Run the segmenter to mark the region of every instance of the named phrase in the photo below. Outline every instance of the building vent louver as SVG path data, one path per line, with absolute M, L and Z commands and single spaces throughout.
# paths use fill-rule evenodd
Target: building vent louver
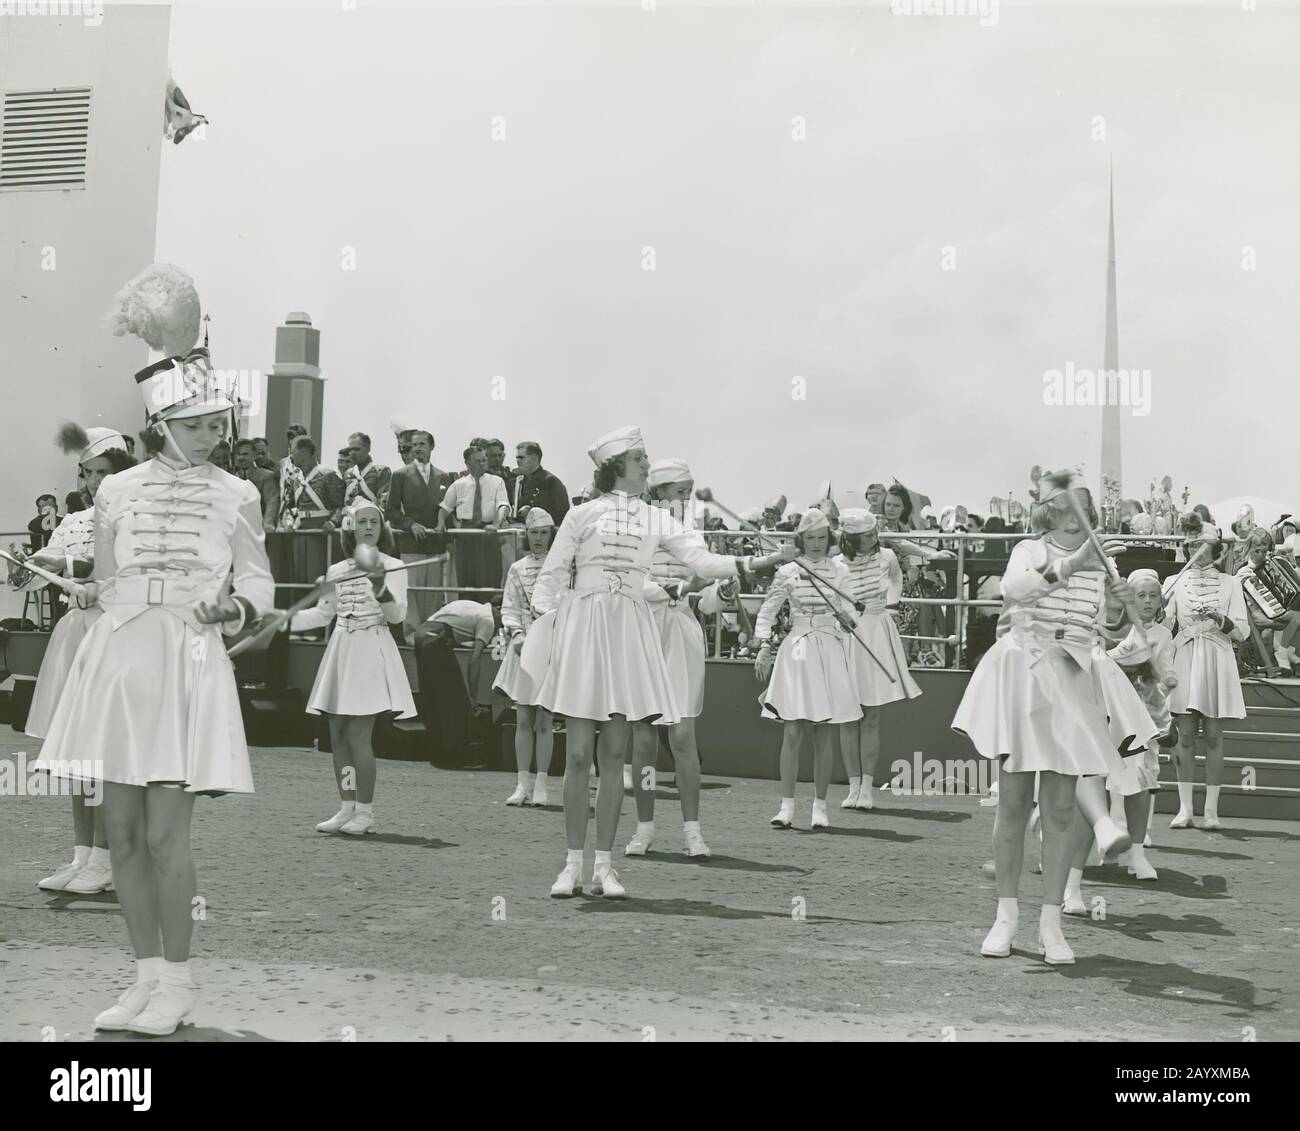
M 5 91 L 2 131 L 0 135 L 0 190 L 52 190 L 85 189 L 91 88 L 82 87 L 34 91 Z

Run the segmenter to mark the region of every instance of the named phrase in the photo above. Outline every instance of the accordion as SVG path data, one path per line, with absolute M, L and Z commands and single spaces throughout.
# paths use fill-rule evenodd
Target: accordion
M 1252 602 L 1270 619 L 1277 619 L 1292 610 L 1300 610 L 1300 576 L 1293 565 L 1285 557 L 1276 555 L 1266 559 L 1253 575 L 1246 575 L 1241 578 L 1243 589 Z

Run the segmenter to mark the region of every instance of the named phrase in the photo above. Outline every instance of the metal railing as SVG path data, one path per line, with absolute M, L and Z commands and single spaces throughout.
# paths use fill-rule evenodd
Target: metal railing
M 941 644 L 952 649 L 951 667 L 959 668 L 966 641 L 966 611 L 974 608 L 1001 609 L 1002 601 L 967 597 L 962 590 L 967 578 L 969 551 L 973 544 L 1013 543 L 1038 537 L 1030 533 L 998 533 L 955 531 L 920 530 L 903 532 L 879 531 L 879 539 L 883 544 L 912 542 L 919 545 L 930 542 L 956 544 L 947 557 L 931 557 L 921 564 L 921 569 L 933 569 L 936 561 L 952 562 L 954 595 L 939 597 L 902 596 L 899 605 L 923 608 L 953 609 L 956 615 L 955 632 L 947 635 L 899 634 L 904 641 Z M 766 540 L 777 543 L 793 540 L 797 535 L 792 531 L 700 530 L 712 549 L 722 543 L 721 552 L 731 552 L 741 545 Z M 516 553 L 526 546 L 527 530 L 521 526 L 504 526 L 494 531 L 453 527 L 443 532 L 448 537 L 486 537 L 514 539 Z M 339 530 L 267 531 L 268 538 L 326 538 L 326 564 L 334 564 Z M 408 592 L 485 595 L 485 599 L 502 594 L 503 588 L 456 585 L 408 585 Z M 1131 535 L 1105 534 L 1106 541 L 1119 541 L 1131 546 L 1163 547 L 1180 545 L 1185 539 L 1179 535 Z M 712 659 L 727 660 L 723 657 L 724 611 L 714 615 Z M 313 588 L 317 581 L 275 581 L 276 590 L 301 591 Z M 0 533 L 0 543 L 11 537 L 30 538 L 30 532 L 25 530 Z M 762 592 L 737 595 L 737 602 L 744 598 L 762 600 Z M 393 531 L 400 543 L 410 537 L 405 531 Z M 1001 571 L 979 570 L 982 576 L 999 576 Z M 728 662 L 752 662 L 742 658 Z M 408 554 L 418 551 L 398 549 Z

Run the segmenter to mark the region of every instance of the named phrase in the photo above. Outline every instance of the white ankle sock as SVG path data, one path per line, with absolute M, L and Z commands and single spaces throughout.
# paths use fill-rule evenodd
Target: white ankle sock
M 178 962 L 163 961 L 158 980 L 162 983 L 174 985 L 188 986 L 192 984 L 188 960 Z
M 530 774 L 526 771 L 517 771 L 517 786 L 526 791 L 530 785 Z
M 81 845 L 76 845 L 74 848 L 74 863 L 80 866 L 84 866 L 87 862 L 90 856 L 92 850 L 91 846 Z
M 110 866 L 110 853 L 108 848 L 93 847 L 90 852 L 88 857 L 87 864 L 91 866 Z
M 358 801 L 355 804 L 355 811 L 358 815 L 363 813 L 373 815 L 373 803 L 362 803 Z
M 603 868 L 608 868 L 612 866 L 611 851 L 603 851 L 597 850 L 595 853 L 594 866 L 597 871 Z
M 1081 897 L 1081 893 L 1082 869 L 1072 868 L 1069 871 L 1065 891 L 1066 896 L 1073 895 Z
M 687 835 L 693 833 L 697 835 L 700 834 L 700 823 L 697 819 L 696 821 L 687 821 L 683 822 L 683 832 Z
M 636 837 L 646 840 L 652 840 L 655 832 L 655 826 L 653 820 L 648 822 L 637 821 Z
M 351 815 L 356 812 L 356 804 L 355 800 L 341 800 L 341 812 Z
M 137 959 L 137 982 L 144 984 L 156 982 L 161 974 L 164 961 L 160 955 L 151 958 Z
M 781 800 L 781 808 L 793 811 L 795 804 L 795 799 L 792 797 L 787 798 L 783 797 Z
M 1219 796 L 1222 786 L 1207 785 L 1206 789 L 1205 812 L 1205 816 L 1213 816 L 1217 817 L 1217 809 Z
M 868 793 L 873 789 L 874 779 L 873 775 L 863 775 L 861 782 L 861 790 Z
M 849 790 L 850 794 L 855 794 L 860 792 L 862 780 L 862 777 L 849 776 L 848 780 L 849 784 Z
M 566 857 L 566 864 L 571 864 L 576 865 L 580 868 L 583 862 L 583 849 L 574 850 L 568 849 Z
M 1040 931 L 1045 933 L 1049 931 L 1057 935 L 1061 935 L 1061 909 L 1059 905 L 1043 904 L 1040 913 Z
M 1179 798 L 1180 812 L 1189 815 L 1193 813 L 1194 797 L 1194 787 L 1193 783 L 1180 781 L 1176 783 Z
M 1014 922 L 1018 921 L 1018 898 L 1004 898 L 1000 897 L 997 902 L 997 908 L 996 919 Z

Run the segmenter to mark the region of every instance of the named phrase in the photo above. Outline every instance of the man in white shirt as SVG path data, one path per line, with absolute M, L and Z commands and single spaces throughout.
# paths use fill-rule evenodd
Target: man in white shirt
M 491 643 L 500 624 L 500 604 L 457 599 L 448 603 L 434 613 L 417 631 L 414 644 L 421 715 L 435 755 L 454 756 L 462 754 L 469 740 L 469 717 L 485 711 L 477 703 L 482 653 Z M 470 646 L 467 681 L 463 679 L 453 651 L 458 646 Z
M 471 589 L 500 589 L 502 576 L 502 560 L 496 532 L 510 513 L 510 504 L 503 479 L 487 471 L 488 462 L 486 453 L 482 448 L 470 447 L 464 451 L 467 474 L 449 485 L 440 504 L 437 532 L 445 532 L 448 518 L 454 516 L 457 527 L 463 530 L 483 530 L 484 535 L 466 534 L 454 538 L 457 582 Z M 461 590 L 462 597 L 480 597 L 485 596 Z

